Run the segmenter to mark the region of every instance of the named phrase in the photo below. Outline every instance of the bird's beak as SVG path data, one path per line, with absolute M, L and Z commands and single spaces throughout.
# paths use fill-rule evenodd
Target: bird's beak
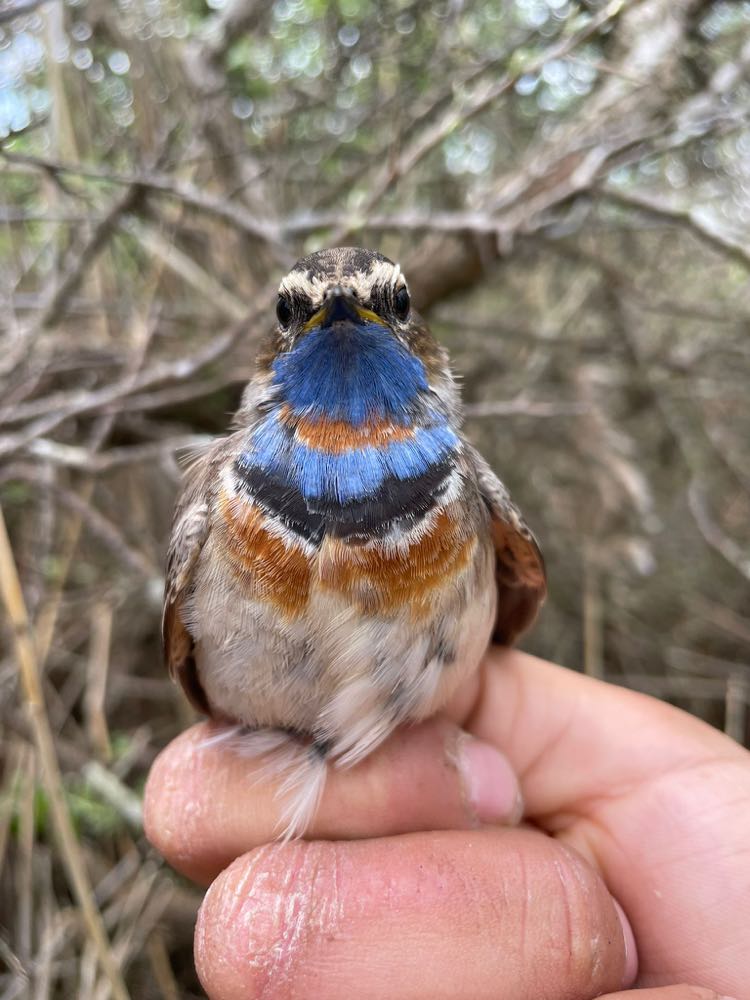
M 337 285 L 327 293 L 322 310 L 323 314 L 323 321 L 320 326 L 328 326 L 341 321 L 350 321 L 356 323 L 360 322 L 360 317 L 357 308 L 356 300 L 350 291 Z
M 326 328 L 340 322 L 347 322 L 357 326 L 362 326 L 369 323 L 376 323 L 381 326 L 385 325 L 380 317 L 371 310 L 365 308 L 358 303 L 352 291 L 341 286 L 335 286 L 327 291 L 323 304 L 319 310 L 305 323 L 305 330 L 316 328 Z

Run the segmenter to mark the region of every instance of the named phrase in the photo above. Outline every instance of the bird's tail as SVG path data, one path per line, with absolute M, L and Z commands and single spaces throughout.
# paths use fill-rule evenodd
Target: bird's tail
M 244 758 L 261 761 L 254 777 L 255 781 L 270 780 L 277 784 L 276 796 L 280 804 L 280 815 L 278 827 L 278 839 L 286 841 L 303 836 L 313 819 L 319 805 L 327 775 L 326 752 L 314 743 L 304 741 L 295 735 L 281 729 L 266 729 L 252 730 L 240 725 L 223 725 L 201 745 L 226 747 Z

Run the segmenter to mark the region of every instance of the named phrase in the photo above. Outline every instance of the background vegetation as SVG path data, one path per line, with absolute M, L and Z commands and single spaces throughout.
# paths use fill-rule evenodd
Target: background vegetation
M 142 838 L 139 795 L 152 757 L 190 720 L 189 709 L 161 670 L 158 634 L 164 550 L 183 451 L 225 430 L 272 312 L 273 289 L 286 268 L 304 251 L 347 242 L 377 247 L 403 263 L 415 300 L 451 351 L 464 383 L 468 430 L 516 497 L 542 542 L 550 570 L 551 596 L 527 649 L 668 699 L 747 741 L 750 544 L 750 83 L 750 3 L 725 0 L 507 0 L 274 0 L 0 0 L 0 293 L 4 301 L 0 356 L 0 501 L 11 535 L 14 563 L 0 542 L 0 567 L 6 606 L 0 664 L 2 797 L 0 801 L 0 989 L 2 997 L 200 997 L 191 962 L 192 925 L 200 894 L 165 870 Z M 67 804 L 74 835 L 54 840 Z M 54 796 L 58 759 L 65 799 Z M 24 591 L 12 590 L 15 562 Z

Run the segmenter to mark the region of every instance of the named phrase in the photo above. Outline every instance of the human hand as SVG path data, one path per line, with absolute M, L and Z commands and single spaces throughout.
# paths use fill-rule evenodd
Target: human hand
M 276 820 L 273 789 L 254 783 L 251 765 L 224 749 L 195 749 L 206 736 L 207 724 L 198 725 L 174 741 L 155 763 L 146 792 L 146 819 L 148 836 L 176 868 L 198 881 L 211 882 L 196 929 L 196 963 L 212 1000 L 254 996 L 418 1000 L 583 1000 L 634 982 L 635 950 L 626 946 L 609 892 L 624 906 L 639 946 L 638 986 L 661 987 L 684 982 L 706 986 L 702 991 L 678 986 L 634 992 L 633 1000 L 703 1000 L 721 993 L 750 998 L 750 753 L 701 722 L 656 700 L 586 678 L 515 651 L 489 652 L 482 675 L 454 706 L 453 721 L 437 720 L 401 732 L 354 771 L 332 773 L 312 835 L 325 840 L 270 845 Z M 476 828 L 476 824 L 517 820 L 515 774 L 519 775 L 527 819 L 539 829 Z

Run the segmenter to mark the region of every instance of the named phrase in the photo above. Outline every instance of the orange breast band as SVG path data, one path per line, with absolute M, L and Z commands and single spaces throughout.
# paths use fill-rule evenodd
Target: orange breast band
M 476 537 L 462 526 L 460 521 L 443 509 L 436 518 L 431 530 L 407 548 L 389 552 L 385 547 L 355 545 L 336 539 L 326 539 L 319 555 L 319 578 L 323 587 L 339 591 L 367 614 L 388 614 L 408 606 L 414 621 L 428 616 L 433 608 L 436 589 L 450 584 L 468 565 L 476 546 Z
M 283 406 L 279 418 L 281 423 L 294 428 L 297 441 L 307 447 L 325 451 L 331 454 L 338 454 L 368 446 L 381 447 L 396 441 L 404 441 L 414 436 L 414 429 L 386 420 L 370 421 L 360 425 L 353 425 L 346 421 L 321 418 L 314 419 L 294 416 L 289 406 Z
M 310 560 L 302 548 L 293 542 L 287 544 L 285 540 L 270 532 L 264 524 L 266 516 L 258 506 L 238 498 L 232 498 L 222 489 L 219 498 L 219 507 L 222 517 L 224 545 L 235 573 L 247 587 L 249 597 L 270 602 L 288 615 L 296 616 L 303 612 L 309 601 L 311 577 Z

